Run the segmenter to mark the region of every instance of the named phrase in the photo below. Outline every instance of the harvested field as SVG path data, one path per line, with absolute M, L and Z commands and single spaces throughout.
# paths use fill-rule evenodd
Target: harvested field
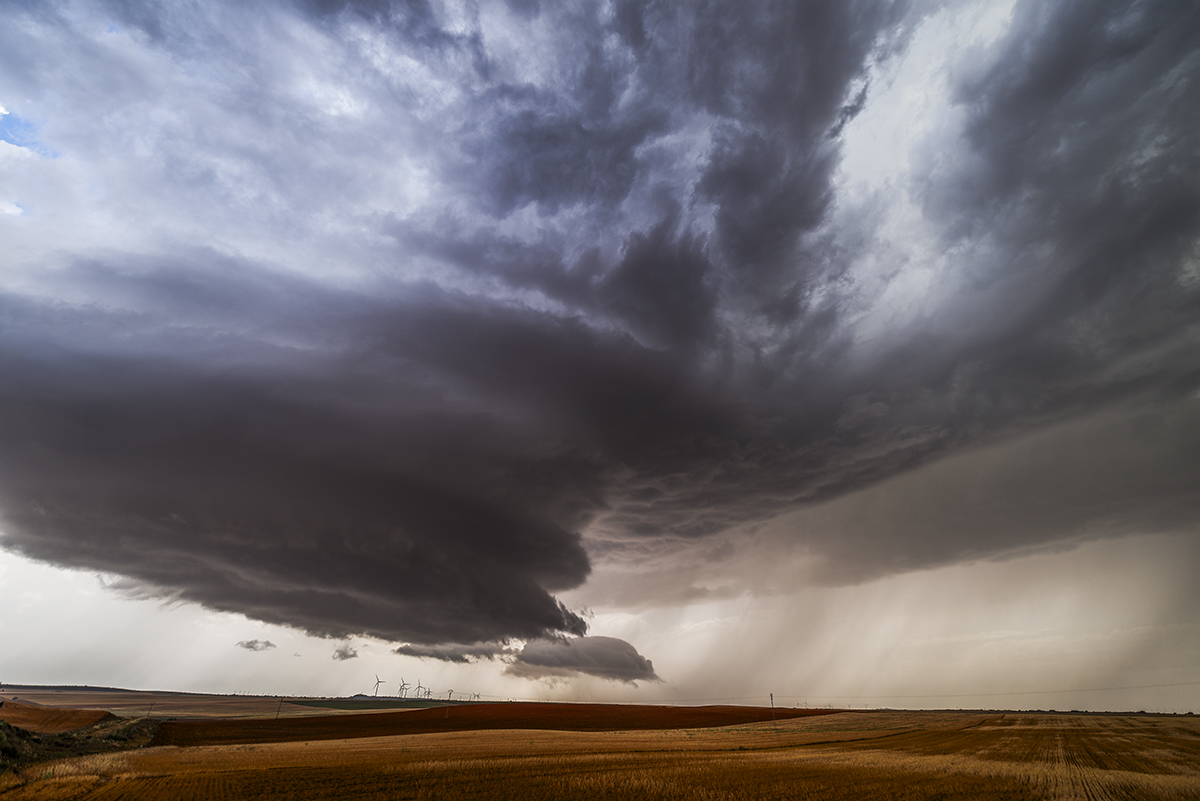
M 934 799 L 1200 799 L 1200 723 L 1196 719 L 1141 716 L 870 712 L 837 714 L 714 728 L 626 731 L 487 730 L 316 741 L 156 748 L 64 760 L 32 768 L 0 791 L 2 799 L 199 799 L 203 798 L 376 799 L 759 799 Z
M 38 706 L 11 700 L 0 701 L 0 720 L 23 729 L 37 733 L 60 733 L 92 726 L 114 716 L 110 712 L 95 710 L 66 709 Z
M 237 721 L 195 721 L 163 722 L 154 745 L 200 745 L 306 741 L 395 735 L 505 729 L 546 729 L 572 731 L 660 730 L 722 726 L 771 720 L 772 710 L 756 707 L 709 706 L 689 707 L 539 703 L 506 703 L 465 704 L 399 712 L 271 720 Z M 780 709 L 775 713 L 779 719 L 832 714 L 829 710 Z

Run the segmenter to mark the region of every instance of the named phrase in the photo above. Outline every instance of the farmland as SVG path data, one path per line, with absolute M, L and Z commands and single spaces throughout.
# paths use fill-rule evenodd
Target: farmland
M 110 688 L 66 687 L 34 687 L 9 685 L 3 690 L 2 698 L 9 700 L 16 698 L 25 703 L 51 707 L 106 711 L 122 717 L 185 718 L 214 718 L 227 719 L 281 716 L 285 717 L 338 714 L 347 710 L 360 711 L 364 708 L 386 709 L 400 707 L 422 708 L 430 704 L 424 701 L 402 701 L 394 699 L 328 701 L 313 699 L 284 699 L 281 706 L 279 698 L 264 696 L 232 695 L 136 691 Z
M 414 711 L 282 720 L 201 720 L 162 724 L 150 747 L 42 762 L 0 781 L 0 799 L 298 798 L 461 799 L 486 798 L 604 799 L 889 798 L 1200 799 L 1200 721 L 1190 717 L 992 712 L 845 712 L 770 720 L 769 710 L 750 707 L 671 708 L 499 703 Z

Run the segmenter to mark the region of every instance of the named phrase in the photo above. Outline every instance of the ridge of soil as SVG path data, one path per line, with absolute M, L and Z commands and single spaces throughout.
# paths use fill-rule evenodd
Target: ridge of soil
M 162 721 L 152 744 L 186 746 L 308 741 L 464 731 L 511 729 L 593 732 L 705 728 L 772 721 L 772 709 L 757 707 L 719 706 L 686 707 L 600 704 L 569 704 L 526 702 L 500 702 L 382 713 L 257 720 L 220 720 Z M 840 713 L 836 710 L 796 709 L 774 709 L 777 720 Z

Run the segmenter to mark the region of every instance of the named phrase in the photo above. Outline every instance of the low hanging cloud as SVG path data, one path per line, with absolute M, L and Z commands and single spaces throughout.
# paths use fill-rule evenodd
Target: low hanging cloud
M 0 220 L 13 254 L 0 284 L 0 545 L 35 559 L 127 577 L 129 587 L 331 637 L 379 636 L 413 657 L 486 660 L 491 642 L 528 641 L 510 671 L 556 670 L 634 680 L 654 673 L 630 645 L 587 635 L 587 622 L 558 598 L 588 581 L 594 562 L 637 567 L 629 554 L 701 553 L 718 573 L 727 552 L 707 543 L 767 525 L 824 559 L 823 581 L 843 581 L 1147 529 L 1196 533 L 1195 455 L 1171 444 L 1194 439 L 1193 397 L 1200 386 L 1200 8 L 1172 2 L 1017 3 L 1004 31 L 949 61 L 928 93 L 895 177 L 855 186 L 857 124 L 887 110 L 890 69 L 922 46 L 921 26 L 977 7 L 880 2 L 484 5 L 477 9 L 394 3 L 208 3 L 203 10 L 150 1 L 76 6 L 51 15 L 16 7 L 0 30 L 0 104 L 29 124 L 4 152 L 0 200 L 38 211 Z M 1110 454 L 1080 467 L 1105 494 L 1066 481 L 1072 500 L 1022 526 L 1021 500 L 1038 487 L 1000 481 L 931 517 L 892 497 L 881 528 L 832 503 L 975 450 L 1054 430 L 1082 432 L 1081 452 Z M 1116 412 L 1131 422 L 1108 452 L 1103 428 L 1083 423 Z M 1139 438 L 1136 421 L 1159 417 L 1169 429 Z M 712 593 L 746 581 L 711 575 Z M 1125 453 L 1145 469 L 1128 482 Z
M 344 644 L 337 647 L 332 653 L 331 658 L 336 661 L 345 661 L 359 657 L 357 649 L 348 644 Z
M 579 676 L 591 676 L 611 681 L 635 684 L 639 681 L 657 682 L 662 681 L 655 672 L 651 661 L 640 655 L 633 646 L 621 639 L 599 636 L 533 641 L 525 644 L 505 670 L 506 674 L 522 678 L 555 681 L 567 680 Z
M 600 636 L 579 636 L 529 641 L 518 649 L 505 642 L 479 643 L 468 645 L 450 643 L 432 646 L 402 645 L 393 650 L 394 654 L 461 664 L 496 660 L 506 664 L 505 674 L 528 679 L 548 680 L 554 683 L 580 676 L 590 676 L 633 684 L 637 681 L 660 681 L 653 668 L 652 662 L 641 655 L 632 644 L 620 639 Z
M 398 655 L 456 663 L 469 663 L 481 660 L 491 660 L 511 652 L 506 643 L 480 643 L 469 645 L 447 643 L 436 645 L 420 645 L 404 644 L 392 650 Z
M 275 644 L 268 640 L 261 640 L 256 639 L 252 640 L 239 641 L 236 645 L 241 648 L 252 651 L 259 652 L 276 648 Z

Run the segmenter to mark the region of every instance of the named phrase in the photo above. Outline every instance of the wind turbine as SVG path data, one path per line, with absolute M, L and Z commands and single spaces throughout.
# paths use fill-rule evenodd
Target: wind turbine
M 402 698 L 406 697 L 406 691 L 408 687 L 409 687 L 402 676 L 401 682 L 398 688 L 398 695 Z
M 374 696 L 377 697 L 378 689 L 380 684 L 385 683 L 382 679 L 381 681 L 376 673 L 376 680 L 374 690 Z
M 414 690 L 414 697 L 418 698 L 422 697 L 422 692 L 425 688 L 421 684 L 419 680 Z

